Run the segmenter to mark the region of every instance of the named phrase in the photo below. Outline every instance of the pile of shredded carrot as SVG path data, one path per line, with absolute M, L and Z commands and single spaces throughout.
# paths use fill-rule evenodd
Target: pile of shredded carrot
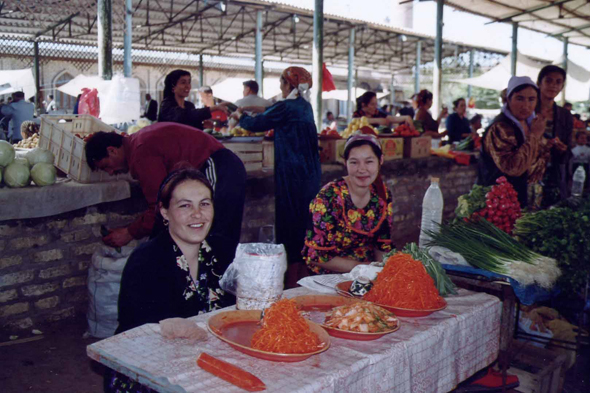
M 422 263 L 413 259 L 411 255 L 399 252 L 388 259 L 383 269 L 378 275 L 376 280 L 370 291 L 364 295 L 363 299 L 375 303 L 401 308 L 417 310 L 428 310 L 440 308 L 445 305 L 445 301 L 440 295 L 435 285 L 434 281 L 425 269 Z
M 265 314 L 262 320 L 262 328 L 255 333 L 252 338 L 251 347 L 255 349 L 276 353 L 284 353 L 289 354 L 313 352 L 322 348 L 324 344 L 320 340 L 317 334 L 311 331 L 309 326 L 306 321 L 299 313 L 299 309 L 295 301 L 287 299 L 282 299 L 275 303 L 269 308 L 265 310 Z

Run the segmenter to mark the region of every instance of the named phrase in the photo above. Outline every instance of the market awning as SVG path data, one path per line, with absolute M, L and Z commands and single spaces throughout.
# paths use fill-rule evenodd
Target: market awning
M 0 71 L 0 95 L 9 94 L 18 91 L 23 91 L 25 95 L 25 99 L 32 97 L 36 94 L 35 80 L 33 74 L 32 69 L 15 70 L 6 70 Z
M 194 0 L 154 1 L 132 0 L 133 18 L 133 50 L 184 53 L 188 55 L 204 55 L 254 59 L 256 15 L 259 10 L 264 12 L 262 53 L 264 61 L 280 61 L 293 64 L 311 64 L 313 39 L 313 10 L 260 0 L 202 1 Z M 350 30 L 354 27 L 356 31 L 355 50 L 355 66 L 360 69 L 391 73 L 396 71 L 410 69 L 415 65 L 417 41 L 423 42 L 421 58 L 424 64 L 434 59 L 434 37 L 408 30 L 325 14 L 324 29 L 324 61 L 329 66 L 348 67 L 348 43 Z M 97 6 L 94 0 L 78 0 L 59 2 L 51 0 L 30 0 L 4 3 L 0 15 L 0 34 L 27 40 L 58 42 L 64 44 L 90 45 L 95 46 L 97 42 Z M 112 4 L 113 38 L 113 49 L 120 50 L 123 46 L 125 23 L 125 0 L 114 0 Z M 484 47 L 476 47 L 459 42 L 445 41 L 443 57 L 451 57 L 473 49 L 488 53 L 507 54 L 503 51 Z
M 511 78 L 511 58 L 508 56 L 503 59 L 498 64 L 487 72 L 477 77 L 455 80 L 451 80 L 454 82 L 500 91 L 507 87 L 509 79 Z M 590 72 L 568 59 L 566 94 L 566 100 L 571 102 L 584 101 L 589 100 L 590 84 Z M 535 82 L 541 68 L 547 64 L 537 62 L 524 55 L 519 52 L 517 55 L 517 76 L 529 76 Z M 560 65 L 563 64 L 563 58 L 555 60 L 554 64 Z
M 518 23 L 518 26 L 557 38 L 567 38 L 570 43 L 590 48 L 590 3 L 586 0 L 556 0 L 552 1 L 544 0 L 446 0 L 445 4 L 460 10 L 492 19 L 497 22 Z

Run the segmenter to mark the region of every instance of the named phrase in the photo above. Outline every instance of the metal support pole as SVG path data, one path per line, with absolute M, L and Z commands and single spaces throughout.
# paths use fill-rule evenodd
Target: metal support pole
M 35 85 L 36 91 L 34 104 L 38 114 L 41 114 L 40 107 L 41 107 L 40 102 L 40 95 L 41 93 L 40 88 L 40 84 L 39 49 L 39 44 L 35 39 L 34 44 L 34 69 Z
M 98 0 L 97 5 L 98 46 L 99 50 L 98 57 L 98 66 L 99 76 L 106 80 L 111 80 L 113 72 L 112 69 L 112 0 Z
M 324 0 L 315 0 L 313 32 L 314 34 L 312 61 L 312 76 L 313 80 L 312 93 L 312 105 L 314 112 L 314 118 L 316 122 L 316 127 L 320 130 L 322 123 L 322 86 L 323 64 L 323 40 Z
M 417 43 L 416 50 L 416 58 L 414 82 L 415 82 L 415 93 L 418 93 L 420 90 L 420 73 L 421 57 L 422 45 L 422 41 L 418 41 Z
M 203 56 L 201 53 L 199 56 L 199 87 L 202 87 L 204 84 L 204 71 L 203 60 Z
M 256 18 L 255 48 L 255 79 L 260 88 L 262 85 L 262 35 L 263 15 L 263 11 L 257 11 Z
M 125 19 L 124 49 L 124 76 L 128 78 L 132 77 L 132 58 L 131 54 L 132 48 L 132 0 L 126 0 L 125 2 L 126 6 Z
M 352 119 L 354 96 L 353 98 L 354 68 L 354 62 L 355 52 L 354 48 L 355 40 L 355 28 L 351 28 L 349 32 L 349 41 L 348 64 L 348 73 L 347 86 L 348 90 L 347 101 L 347 123 L 350 123 Z
M 469 53 L 469 78 L 473 78 L 474 66 L 474 51 L 472 48 Z M 468 95 L 468 101 L 472 96 L 472 86 L 470 85 L 468 85 L 468 92 L 467 97 Z
M 518 58 L 517 57 L 518 51 L 517 47 L 518 37 L 518 23 L 514 22 L 512 26 L 513 27 L 512 38 L 512 42 L 511 63 L 511 75 L 515 77 L 517 70 L 517 62 Z
M 261 81 L 259 84 L 259 94 L 262 98 L 263 97 L 264 85 L 265 72 L 264 71 L 264 61 L 265 60 L 261 61 L 261 71 L 262 75 L 261 77 Z
M 433 103 L 432 108 L 434 117 L 436 118 L 440 112 L 441 106 L 442 70 L 442 56 L 443 18 L 444 0 L 437 0 L 437 27 L 435 41 L 435 57 L 433 73 Z
M 569 39 L 566 37 L 564 37 L 563 42 L 563 61 L 562 68 L 566 71 L 566 75 L 567 75 L 568 69 L 568 49 Z M 562 92 L 562 103 L 561 101 L 562 106 L 565 105 L 566 99 L 567 77 L 565 82 L 564 80 L 564 86 Z
M 390 95 L 390 105 L 394 105 L 395 101 L 395 74 L 392 74 L 391 78 Z M 394 114 L 395 116 L 395 113 Z

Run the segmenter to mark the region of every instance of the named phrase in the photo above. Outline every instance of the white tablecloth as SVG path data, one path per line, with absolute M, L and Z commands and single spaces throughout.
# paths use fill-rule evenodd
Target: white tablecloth
M 332 343 L 328 350 L 299 363 L 283 363 L 260 360 L 238 352 L 210 334 L 206 341 L 191 346 L 185 339 L 166 340 L 161 337 L 158 324 L 148 324 L 88 346 L 87 351 L 90 357 L 157 390 L 167 392 L 242 392 L 244 391 L 200 369 L 195 361 L 201 351 L 237 365 L 259 377 L 266 384 L 268 392 L 446 392 L 495 360 L 499 349 L 501 302 L 494 296 L 460 289 L 458 296 L 449 297 L 447 309 L 422 318 L 400 318 L 402 324 L 400 330 L 374 341 L 365 342 L 340 339 L 331 337 Z M 304 288 L 298 288 L 284 292 L 287 297 L 314 293 Z M 203 328 L 212 313 L 191 317 Z
M 126 199 L 131 196 L 130 185 L 128 181 L 120 180 L 109 182 L 86 184 L 75 182 L 68 179 L 59 179 L 56 183 L 50 186 L 42 187 L 32 186 L 12 189 L 7 187 L 0 188 L 0 221 L 16 219 L 23 219 L 43 217 L 47 217 L 63 213 L 98 204 Z

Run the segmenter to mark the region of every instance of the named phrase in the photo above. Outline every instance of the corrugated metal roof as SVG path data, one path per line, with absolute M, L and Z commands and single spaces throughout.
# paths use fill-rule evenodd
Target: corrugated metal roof
M 151 1 L 133 0 L 133 48 L 165 52 L 182 52 L 194 54 L 248 58 L 254 58 L 256 11 L 264 11 L 263 55 L 264 61 L 278 61 L 296 64 L 311 64 L 313 39 L 313 10 L 261 0 L 233 0 L 225 2 L 214 0 L 179 0 Z M 356 28 L 355 65 L 362 70 L 371 70 L 388 73 L 410 69 L 416 64 L 416 42 L 422 41 L 422 62 L 431 62 L 434 57 L 434 37 L 410 30 L 333 15 L 325 14 L 324 29 L 324 61 L 329 65 L 347 68 L 349 32 L 352 27 Z M 28 39 L 86 45 L 97 45 L 96 1 L 88 0 L 63 1 L 43 0 L 7 0 L 0 12 L 0 34 L 11 34 Z M 113 47 L 123 47 L 125 0 L 112 0 L 113 14 Z M 451 57 L 471 49 L 505 55 L 506 51 L 485 47 L 478 47 L 455 41 L 445 41 L 443 48 L 443 57 Z
M 559 39 L 568 38 L 570 43 L 590 48 L 590 3 L 586 0 L 556 0 L 552 1 L 544 0 L 446 0 L 445 4 L 460 10 L 486 17 L 499 22 L 517 22 L 519 26 L 534 31 L 552 36 Z

